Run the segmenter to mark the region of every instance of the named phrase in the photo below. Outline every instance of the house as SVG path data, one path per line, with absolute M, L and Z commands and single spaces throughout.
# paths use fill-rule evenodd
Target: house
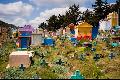
M 16 43 L 19 43 L 19 46 L 17 47 L 21 48 L 25 48 L 25 49 L 29 47 L 31 44 L 31 35 L 33 30 L 34 32 L 34 27 L 33 29 L 31 25 L 25 25 L 24 27 L 20 27 L 18 30 L 18 42 Z
M 107 16 L 107 18 L 110 22 L 110 23 L 112 26 L 113 27 L 118 25 L 118 20 L 119 18 L 117 12 L 111 12 L 113 13 L 109 13 Z
M 42 29 L 36 29 L 36 30 L 32 32 L 31 39 L 31 45 L 37 45 L 35 46 L 42 44 L 43 42 L 44 37 L 44 33 Z
M 99 30 L 104 30 L 102 31 L 110 30 L 112 27 L 111 23 L 109 23 L 111 22 L 105 19 L 104 20 L 100 20 L 99 23 Z
M 83 39 L 91 39 L 92 35 L 92 25 L 91 25 L 86 22 L 81 22 L 76 26 L 75 27 L 75 36 L 76 36 L 78 40 Z

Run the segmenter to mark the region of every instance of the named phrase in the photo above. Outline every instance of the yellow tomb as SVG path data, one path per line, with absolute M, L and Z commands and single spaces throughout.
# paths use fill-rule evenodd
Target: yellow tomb
M 86 22 L 82 22 L 80 23 L 76 26 L 75 27 L 75 36 L 80 37 L 86 37 L 84 36 L 92 37 L 92 25 L 91 25 Z
M 113 13 L 109 13 L 107 16 L 107 18 L 110 22 L 112 26 L 113 28 L 113 26 L 117 26 L 118 24 L 118 16 L 117 12 L 111 12 Z

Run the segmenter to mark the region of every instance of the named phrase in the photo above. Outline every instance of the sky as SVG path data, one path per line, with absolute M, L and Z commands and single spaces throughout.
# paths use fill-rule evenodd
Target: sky
M 75 3 L 75 4 L 79 4 L 80 10 L 82 12 L 86 10 L 86 9 L 93 10 L 92 8 L 92 4 L 96 3 L 95 2 L 95 0 L 0 0 L 0 20 L 1 20 L 8 23 L 13 24 L 17 26 L 20 26 L 21 27 L 25 25 L 25 24 L 29 24 L 31 25 L 35 28 L 37 28 L 40 23 L 45 22 L 46 22 L 47 18 L 48 20 L 51 15 L 56 15 L 56 16 L 60 14 L 66 14 L 64 13 L 68 10 L 69 6 Z M 110 3 L 115 3 L 116 0 L 107 0 L 109 4 Z

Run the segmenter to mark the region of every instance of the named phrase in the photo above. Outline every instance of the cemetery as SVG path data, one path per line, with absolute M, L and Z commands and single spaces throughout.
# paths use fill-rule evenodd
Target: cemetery
M 45 27 L 45 23 L 41 23 L 42 27 L 35 29 L 33 25 L 27 24 L 23 26 L 17 28 L 16 30 L 17 31 L 12 33 L 12 40 L 8 40 L 7 42 L 2 43 L 2 47 L 0 49 L 0 79 L 120 79 L 120 27 L 119 20 L 118 22 L 119 17 L 117 12 L 113 11 L 114 12 L 108 13 L 105 18 L 98 21 L 99 25 L 93 25 L 86 20 L 79 20 L 76 25 L 74 22 L 70 22 L 70 23 L 66 25 L 61 25 L 64 26 L 54 31 L 43 28 Z
M 104 79 L 113 78 L 117 78 L 115 77 L 116 75 L 118 79 L 120 74 L 118 73 L 115 74 L 111 72 L 111 74 L 110 73 L 111 70 L 115 71 L 117 69 L 119 72 L 119 66 L 116 66 L 119 61 L 120 56 L 119 55 L 120 51 L 119 50 L 120 44 L 117 42 L 112 42 L 110 40 L 111 40 L 110 36 L 106 41 L 101 40 L 97 41 L 97 39 L 92 40 L 85 40 L 85 38 L 82 39 L 84 40 L 77 40 L 77 38 L 71 36 L 71 38 L 67 37 L 62 37 L 62 39 L 58 37 L 55 42 L 52 37 L 50 37 L 44 38 L 43 42 L 45 43 L 43 45 L 41 42 L 41 46 L 40 44 L 35 47 L 26 45 L 27 46 L 23 47 L 27 49 L 23 49 L 19 46 L 16 46 L 16 50 L 13 51 L 15 52 L 10 53 L 8 61 L 9 61 L 8 65 L 3 67 L 7 67 L 7 69 L 10 69 L 12 67 L 18 67 L 21 72 L 21 69 L 23 74 L 18 73 L 23 77 L 26 78 L 28 77 L 26 77 L 22 76 L 27 74 L 29 76 L 28 78 L 30 78 L 30 75 L 32 75 L 29 71 L 33 71 L 33 75 L 35 74 L 36 74 L 35 78 L 50 79 L 56 78 L 57 79 L 91 79 L 99 79 L 106 78 Z M 103 32 L 99 35 L 106 34 L 106 32 L 105 32 Z M 109 65 L 113 66 L 113 68 L 110 68 L 108 65 L 109 62 Z M 106 43 L 109 41 L 111 43 Z M 76 46 L 72 45 L 75 44 L 76 44 Z M 114 76 L 111 75 L 112 73 Z M 110 52 L 112 51 L 113 53 Z M 31 57 L 30 55 L 31 52 Z M 76 71 L 79 70 L 81 71 Z M 102 49 L 103 47 L 103 51 Z

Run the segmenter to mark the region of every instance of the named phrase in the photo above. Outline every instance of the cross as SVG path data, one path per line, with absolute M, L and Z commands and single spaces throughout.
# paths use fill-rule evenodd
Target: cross
M 39 77 L 36 73 L 35 75 L 33 75 L 34 80 L 35 79 L 39 79 Z
M 97 50 L 94 48 L 92 48 L 91 51 L 95 52 Z
M 35 55 L 38 55 L 38 51 L 36 50 L 34 51 Z
M 94 44 L 95 47 L 97 44 L 97 42 L 92 43 Z
M 24 71 L 25 68 L 23 64 L 20 64 L 20 65 L 19 69 L 23 71 Z
M 76 40 L 74 43 L 75 47 L 78 43 Z
M 47 66 L 48 64 L 49 63 L 45 63 L 47 62 L 43 59 L 40 64 L 43 66 Z
M 70 79 L 86 79 L 81 75 L 79 70 L 76 70 L 74 74 L 72 75 Z
M 43 54 L 39 55 L 42 59 L 46 56 L 42 53 Z
M 80 60 L 84 61 L 85 59 L 85 58 L 84 54 L 81 54 L 80 56 Z
M 74 46 L 78 45 L 75 43 L 74 43 L 73 42 Z
M 61 65 L 64 63 L 60 58 L 58 62 L 55 63 Z
M 109 56 L 110 59 L 114 59 L 112 58 L 115 57 L 114 53 L 110 53 Z
M 100 58 L 99 54 L 94 54 L 96 55 L 92 58 L 96 61 L 98 61 L 99 58 L 100 60 Z

